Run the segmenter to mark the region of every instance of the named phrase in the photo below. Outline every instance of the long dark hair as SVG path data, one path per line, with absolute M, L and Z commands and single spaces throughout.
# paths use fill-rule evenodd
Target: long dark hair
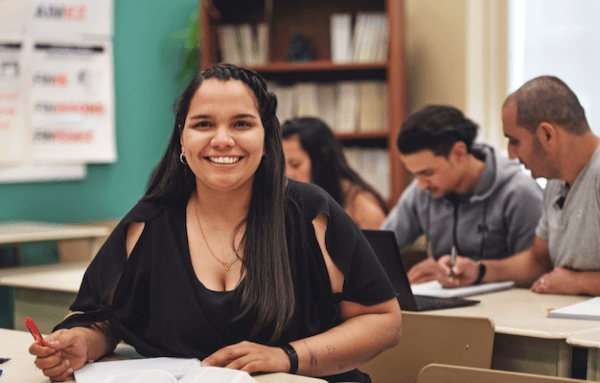
M 180 139 L 192 98 L 205 79 L 217 79 L 222 81 L 237 80 L 243 82 L 253 91 L 258 103 L 258 109 L 265 132 L 265 155 L 256 172 L 254 178 L 248 213 L 245 219 L 246 229 L 244 236 L 244 253 L 243 266 L 246 272 L 243 288 L 238 296 L 242 308 L 235 320 L 241 319 L 248 314 L 256 314 L 256 319 L 251 338 L 257 335 L 260 330 L 270 325 L 275 326 L 269 344 L 276 342 L 292 319 L 295 301 L 286 241 L 284 210 L 286 188 L 285 161 L 281 141 L 281 129 L 276 115 L 277 101 L 276 96 L 267 90 L 266 82 L 260 75 L 252 71 L 228 64 L 218 64 L 197 74 L 175 103 L 176 115 L 173 132 L 166 151 L 153 174 L 143 200 L 159 201 L 169 203 L 177 203 L 186 202 L 196 186 L 194 173 L 178 160 L 181 152 Z
M 342 145 L 328 126 L 321 119 L 310 117 L 293 118 L 283 123 L 282 128 L 283 139 L 298 135 L 302 149 L 307 152 L 311 160 L 311 168 L 312 182 L 327 191 L 341 206 L 345 206 L 346 197 L 341 188 L 341 180 L 345 179 L 374 195 L 386 216 L 389 211 L 386 203 L 382 196 L 355 171 L 349 166 L 344 154 Z

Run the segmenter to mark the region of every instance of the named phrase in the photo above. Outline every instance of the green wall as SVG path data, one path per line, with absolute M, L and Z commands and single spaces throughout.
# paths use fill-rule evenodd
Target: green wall
M 173 106 L 174 100 L 184 89 L 186 85 L 176 78 L 183 59 L 183 43 L 168 38 L 169 33 L 186 28 L 191 13 L 197 11 L 198 0 L 148 0 L 144 1 L 124 0 L 114 0 L 114 40 L 115 114 L 116 140 L 118 159 L 114 164 L 91 164 L 87 166 L 88 175 L 84 180 L 74 181 L 0 184 L 0 222 L 11 220 L 37 220 L 63 223 L 84 222 L 118 218 L 124 215 L 142 196 L 151 173 L 166 147 L 174 121 Z M 25 264 L 45 264 L 56 260 L 55 244 L 22 245 L 21 254 Z M 0 291 L 0 327 L 12 328 L 13 290 L 3 287 Z M 0 248 L 0 257 L 6 257 L 11 255 L 9 250 Z

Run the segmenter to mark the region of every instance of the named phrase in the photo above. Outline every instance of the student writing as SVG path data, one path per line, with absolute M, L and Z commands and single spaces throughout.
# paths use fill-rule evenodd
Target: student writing
M 394 231 L 400 248 L 411 245 L 418 236 L 425 234 L 431 247 L 431 257 L 413 266 L 407 274 L 411 283 L 418 283 L 449 277 L 449 269 L 436 262 L 455 247 L 457 254 L 475 261 L 503 258 L 528 248 L 532 243 L 536 226 L 542 213 L 542 191 L 532 178 L 522 172 L 518 164 L 499 154 L 489 145 L 474 142 L 479 127 L 459 110 L 451 106 L 429 105 L 412 112 L 402 126 L 397 142 L 403 164 L 416 177 L 405 191 L 381 228 Z

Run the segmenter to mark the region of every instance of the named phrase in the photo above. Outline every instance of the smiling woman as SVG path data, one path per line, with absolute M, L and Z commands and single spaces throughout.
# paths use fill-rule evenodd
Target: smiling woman
M 190 107 L 181 135 L 181 151 L 192 171 L 196 176 L 196 190 L 198 194 L 211 193 L 215 190 L 222 192 L 245 188 L 248 199 L 251 193 L 253 177 L 265 153 L 264 141 L 265 133 L 256 104 L 256 98 L 251 90 L 241 81 L 223 81 L 216 79 L 207 79 L 191 100 Z M 210 200 L 208 197 L 200 200 Z
M 174 128 L 168 147 L 151 179 L 145 196 L 121 221 L 87 271 L 71 315 L 55 328 L 55 332 L 46 338 L 47 348 L 33 343 L 29 351 L 37 356 L 36 365 L 55 381 L 65 380 L 73 371 L 113 350 L 119 339 L 132 344 L 141 355 L 202 358 L 202 364 L 243 370 L 249 372 L 287 372 L 324 377 L 330 381 L 370 382 L 370 378 L 355 368 L 397 343 L 401 332 L 401 316 L 396 294 L 364 235 L 332 197 L 316 186 L 287 180 L 279 123 L 275 114 L 277 102 L 274 94 L 267 91 L 265 80 L 255 72 L 221 63 L 198 74 L 178 100 Z

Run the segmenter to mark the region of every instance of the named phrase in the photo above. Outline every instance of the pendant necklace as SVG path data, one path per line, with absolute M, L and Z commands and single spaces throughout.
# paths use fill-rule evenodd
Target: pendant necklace
M 223 265 L 226 271 L 230 271 L 229 270 L 234 263 L 239 259 L 239 256 L 236 250 L 233 246 L 234 255 L 232 259 L 228 262 L 224 262 L 222 261 L 214 254 L 209 245 L 205 235 L 203 231 L 198 212 L 197 207 L 196 209 L 197 221 L 199 225 L 200 230 L 205 243 L 208 249 L 211 254 L 217 261 Z

